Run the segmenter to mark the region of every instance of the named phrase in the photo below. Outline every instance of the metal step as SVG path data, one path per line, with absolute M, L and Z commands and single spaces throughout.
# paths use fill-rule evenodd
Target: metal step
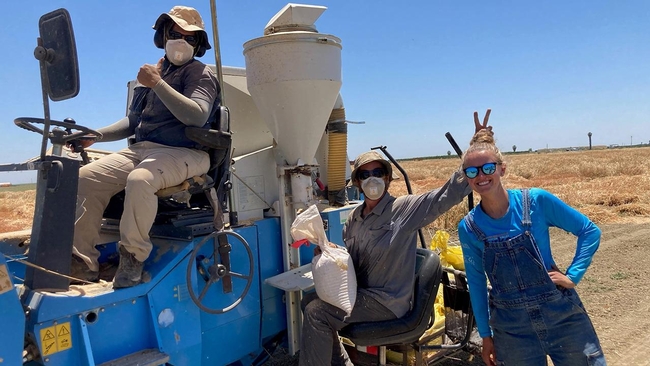
M 154 349 L 148 349 L 133 353 L 111 361 L 104 363 L 98 366 L 158 366 L 166 364 L 170 359 L 169 355 L 166 354 Z

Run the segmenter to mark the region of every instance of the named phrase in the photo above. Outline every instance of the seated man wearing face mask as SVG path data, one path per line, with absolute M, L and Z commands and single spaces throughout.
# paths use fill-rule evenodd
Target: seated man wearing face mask
M 154 45 L 165 50 L 165 56 L 156 64 L 144 64 L 139 71 L 136 79 L 141 86 L 136 88 L 128 116 L 111 125 L 98 130 L 104 135 L 102 141 L 115 141 L 135 135 L 135 143 L 124 149 L 81 167 L 79 175 L 78 202 L 84 212 L 75 225 L 71 276 L 87 281 L 97 281 L 99 276 L 98 251 L 95 247 L 98 241 L 102 217 L 111 197 L 125 189 L 124 210 L 120 221 L 119 264 L 113 283 L 114 288 L 130 287 L 140 283 L 144 263 L 153 248 L 149 234 L 157 212 L 157 190 L 174 186 L 193 176 L 206 173 L 210 167 L 207 149 L 186 137 L 185 130 L 187 126 L 208 128 L 220 105 L 220 88 L 216 76 L 206 65 L 194 58 L 203 56 L 210 47 L 201 16 L 194 8 L 175 5 L 170 12 L 161 14 L 155 23 Z M 88 147 L 92 142 L 85 140 L 82 145 Z
M 343 229 L 343 239 L 354 264 L 357 281 L 357 294 L 353 310 L 349 316 L 342 310 L 319 299 L 315 293 L 307 294 L 302 301 L 303 319 L 300 353 L 300 365 L 352 365 L 347 353 L 337 336 L 337 332 L 352 323 L 384 321 L 403 317 L 411 309 L 414 286 L 417 242 L 417 230 L 431 223 L 437 218 L 462 200 L 472 191 L 459 168 L 442 187 L 423 194 L 394 197 L 387 190 L 394 176 L 391 164 L 375 151 L 368 151 L 355 158 L 352 174 L 352 184 L 359 188 L 365 197 L 363 203 L 351 211 Z M 475 132 L 487 127 L 487 116 L 482 124 L 478 122 L 478 117 L 475 112 Z

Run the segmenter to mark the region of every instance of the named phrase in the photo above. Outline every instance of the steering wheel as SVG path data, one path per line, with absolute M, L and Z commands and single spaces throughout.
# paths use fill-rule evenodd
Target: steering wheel
M 231 231 L 215 231 L 203 239 L 192 251 L 189 261 L 186 274 L 187 285 L 190 297 L 199 308 L 204 311 L 211 314 L 221 314 L 229 311 L 239 305 L 248 292 L 253 280 L 254 263 L 252 250 L 244 238 L 240 235 Z M 206 306 L 203 302 L 211 285 L 216 283 L 225 276 L 230 276 L 236 278 L 245 280 L 246 283 L 243 291 L 233 303 L 223 308 L 213 308 Z M 247 252 L 249 265 L 248 274 L 241 274 L 233 271 L 229 268 L 218 261 L 219 256 L 219 244 L 217 240 L 219 236 L 229 236 L 233 237 L 243 245 Z M 199 254 L 202 247 L 212 239 L 213 249 L 211 254 L 208 258 Z M 197 281 L 200 292 L 198 296 L 194 291 L 192 284 L 192 272 L 197 269 L 199 276 Z M 205 282 L 201 290 L 201 277 Z
M 50 120 L 50 125 L 72 130 L 79 131 L 68 135 L 59 137 L 60 142 L 63 144 L 69 141 L 77 139 L 87 135 L 92 135 L 96 140 L 100 140 L 102 137 L 101 133 L 92 129 L 73 123 L 54 120 Z M 41 118 L 23 117 L 14 119 L 14 123 L 19 127 L 43 135 L 45 132 L 34 124 L 44 124 L 45 120 Z

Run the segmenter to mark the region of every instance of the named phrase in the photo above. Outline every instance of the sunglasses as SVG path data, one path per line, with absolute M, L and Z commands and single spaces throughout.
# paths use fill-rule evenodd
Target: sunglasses
M 385 176 L 387 174 L 385 169 L 383 168 L 376 168 L 372 170 L 359 170 L 357 174 L 357 178 L 362 181 L 367 179 L 372 176 L 373 177 L 381 178 Z
M 485 175 L 493 175 L 496 171 L 496 166 L 501 163 L 492 162 L 490 163 L 486 163 L 479 167 L 475 166 L 471 166 L 463 169 L 463 171 L 466 177 L 471 179 L 477 177 L 479 173 L 479 169 Z
M 180 33 L 173 30 L 169 30 L 168 35 L 168 39 L 172 40 L 183 39 L 189 44 L 195 47 L 198 42 L 198 38 L 194 35 L 184 35 Z

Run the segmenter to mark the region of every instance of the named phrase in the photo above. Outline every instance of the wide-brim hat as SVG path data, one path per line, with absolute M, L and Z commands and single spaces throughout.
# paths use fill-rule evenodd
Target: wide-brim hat
M 192 7 L 180 6 L 175 6 L 167 13 L 160 14 L 153 27 L 156 31 L 154 38 L 154 43 L 159 49 L 165 49 L 164 38 L 165 23 L 172 21 L 184 30 L 190 32 L 196 32 L 200 39 L 197 48 L 196 57 L 200 57 L 204 55 L 207 50 L 211 49 L 204 23 L 198 11 Z
M 354 162 L 353 168 L 349 185 L 353 185 L 358 187 L 357 172 L 360 167 L 366 164 L 376 161 L 381 163 L 386 171 L 390 182 L 398 177 L 393 176 L 393 171 L 391 163 L 382 157 L 378 152 L 374 151 L 369 151 L 359 155 Z

